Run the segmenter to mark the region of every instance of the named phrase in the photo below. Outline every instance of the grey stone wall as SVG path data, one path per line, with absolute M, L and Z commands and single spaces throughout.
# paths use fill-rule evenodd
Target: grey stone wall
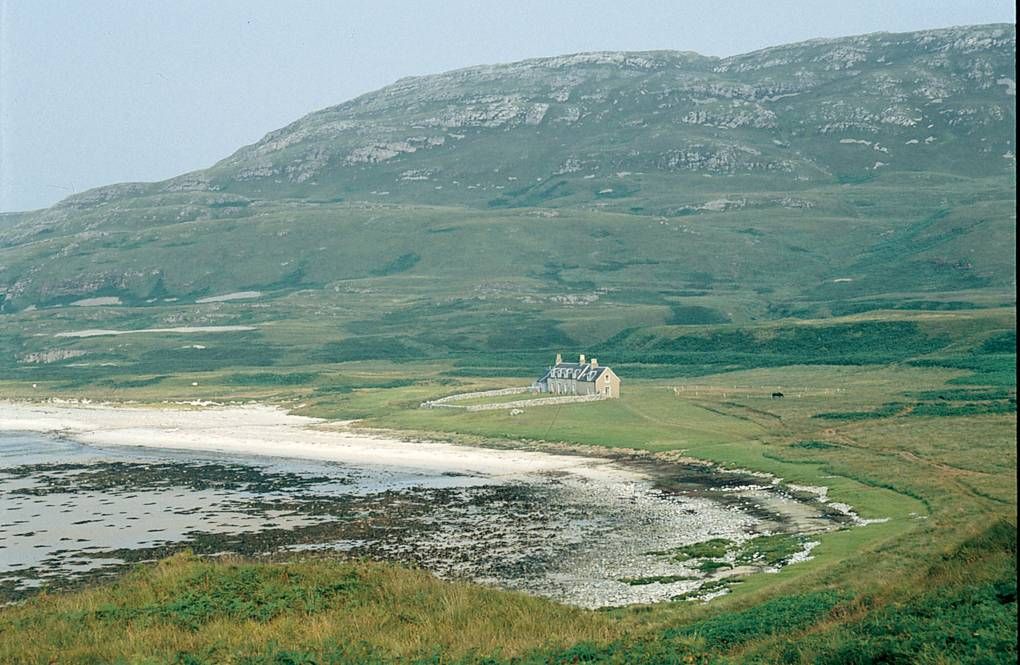
M 463 407 L 467 411 L 481 411 L 503 409 L 511 409 L 515 408 L 522 409 L 529 407 L 560 404 L 575 403 L 598 401 L 605 399 L 605 397 L 597 394 L 590 394 L 586 395 L 575 395 L 532 399 L 528 400 L 520 400 L 508 402 L 474 405 Z
M 533 387 L 519 387 L 496 390 L 457 394 L 435 400 L 423 402 L 420 408 L 439 408 L 460 409 L 468 411 L 480 411 L 504 409 L 524 408 L 535 406 L 596 401 L 606 398 L 605 396 L 592 393 L 588 394 L 550 396 L 550 397 L 470 405 L 463 405 L 455 403 L 463 400 L 534 392 Z M 582 384 L 590 387 L 592 384 Z
M 532 392 L 538 392 L 531 386 L 518 387 L 456 394 L 434 400 L 423 402 L 421 408 L 434 408 L 438 407 L 457 408 L 465 408 L 461 405 L 452 404 L 453 402 L 486 397 L 494 397 Z

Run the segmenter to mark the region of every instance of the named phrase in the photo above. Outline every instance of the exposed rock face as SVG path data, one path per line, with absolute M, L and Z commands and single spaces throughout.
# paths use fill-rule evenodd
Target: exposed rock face
M 663 218 L 776 208 L 854 216 L 856 202 L 837 202 L 821 190 L 879 179 L 921 179 L 935 192 L 941 179 L 994 179 L 995 187 L 1015 190 L 1015 25 L 988 25 L 900 34 L 883 33 L 786 45 L 723 59 L 673 51 L 586 53 L 467 68 L 435 75 L 402 79 L 380 90 L 310 114 L 245 147 L 210 168 L 156 183 L 124 183 L 83 192 L 43 211 L 0 216 L 0 312 L 60 306 L 91 297 L 120 297 L 126 305 L 200 299 L 212 293 L 288 289 L 303 284 L 331 284 L 408 268 L 394 259 L 419 253 L 407 246 L 375 263 L 354 252 L 341 262 L 323 253 L 346 251 L 332 242 L 333 225 L 303 245 L 298 227 L 330 206 L 345 206 L 343 218 L 360 217 L 361 212 L 409 204 L 472 211 L 515 208 L 556 225 L 560 209 L 625 213 L 689 236 L 703 236 L 703 229 Z M 574 267 L 551 260 L 538 243 L 525 251 L 513 274 L 559 280 Z M 654 249 L 645 245 L 632 251 L 642 257 L 603 263 L 623 249 L 606 242 L 585 251 L 601 275 L 620 274 Z M 251 282 L 230 264 L 247 260 L 262 266 L 262 281 Z M 468 228 L 450 226 L 422 243 L 452 238 Z M 948 255 L 924 258 L 952 266 L 965 254 L 955 248 Z M 592 292 L 591 275 L 578 274 L 578 292 Z M 360 237 L 376 222 L 374 213 L 350 233 Z M 227 263 L 212 248 L 225 246 L 235 253 Z M 966 230 L 957 224 L 942 235 L 954 239 Z M 517 296 L 527 303 L 548 296 L 529 292 Z M 755 245 L 759 236 L 743 232 L 739 242 Z M 743 272 L 735 258 L 728 280 Z M 236 249 L 246 237 L 252 247 L 246 254 Z M 391 242 L 379 236 L 380 253 Z
M 273 179 L 302 184 L 314 178 L 345 179 L 345 169 L 378 167 L 372 175 L 398 183 L 406 170 L 452 159 L 455 151 L 468 151 L 475 160 L 471 170 L 443 168 L 447 186 L 480 172 L 511 168 L 496 144 L 508 140 L 528 143 L 555 138 L 558 149 L 538 146 L 524 170 L 546 177 L 565 172 L 560 164 L 588 164 L 592 174 L 624 164 L 633 169 L 687 169 L 712 174 L 766 171 L 831 172 L 826 155 L 812 144 L 820 136 L 855 132 L 890 142 L 905 129 L 927 128 L 968 141 L 995 140 L 1002 153 L 1012 148 L 1003 131 L 1015 118 L 1014 26 L 994 25 L 897 34 L 877 34 L 788 45 L 724 59 L 677 52 L 590 53 L 463 69 L 432 76 L 403 79 L 378 91 L 310 115 L 237 152 L 205 174 L 210 187 Z M 624 156 L 596 138 L 621 127 L 641 128 L 648 141 L 639 139 Z M 979 137 L 952 128 L 986 126 L 989 132 Z M 771 142 L 777 134 L 789 142 L 782 149 Z M 555 151 L 555 164 L 544 160 Z M 915 168 L 912 159 L 901 166 Z
M 47 364 L 75 358 L 86 355 L 87 351 L 72 349 L 53 349 L 48 351 L 29 353 L 20 358 L 19 362 L 26 364 Z
M 156 184 L 132 183 L 101 188 L 68 198 L 56 208 L 78 210 L 156 192 L 176 193 L 228 191 L 262 195 L 281 186 L 341 189 L 354 198 L 385 190 L 389 200 L 420 196 L 422 189 L 405 173 L 430 170 L 430 195 L 442 202 L 437 185 L 464 195 L 470 185 L 480 203 L 502 188 L 484 174 L 514 171 L 531 180 L 570 173 L 595 176 L 623 168 L 636 172 L 681 170 L 709 174 L 778 172 L 818 178 L 848 167 L 824 136 L 862 138 L 888 145 L 920 145 L 928 136 L 961 142 L 974 153 L 1012 154 L 1015 113 L 1015 25 L 988 25 L 898 34 L 879 33 L 838 39 L 813 40 L 721 59 L 670 51 L 634 53 L 597 52 L 472 67 L 436 75 L 402 79 L 386 88 L 311 114 L 242 149 L 210 169 Z M 916 150 L 882 159 L 887 168 L 916 170 L 920 164 L 942 159 L 935 153 Z M 1014 168 L 1012 160 L 982 161 L 983 169 L 1004 171 Z M 940 170 L 973 170 L 955 158 L 939 165 Z M 863 173 L 874 161 L 862 160 L 849 168 Z

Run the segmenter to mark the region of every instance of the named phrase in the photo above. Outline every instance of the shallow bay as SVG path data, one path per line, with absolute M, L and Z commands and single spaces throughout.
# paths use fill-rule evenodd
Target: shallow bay
M 686 466 L 581 458 L 573 465 L 510 474 L 473 470 L 454 472 L 447 468 L 382 465 L 118 445 L 85 444 L 44 433 L 8 432 L 0 434 L 0 588 L 7 599 L 22 597 L 41 587 L 58 587 L 117 573 L 130 563 L 158 558 L 188 547 L 199 554 L 236 553 L 255 557 L 362 556 L 420 566 L 444 578 L 463 578 L 550 597 L 571 604 L 594 607 L 660 600 L 694 592 L 710 580 L 726 577 L 733 567 L 707 571 L 662 553 L 716 537 L 739 543 L 764 533 L 824 530 L 838 526 L 824 515 L 824 505 L 797 502 L 763 480 Z M 796 524 L 777 506 L 797 506 Z

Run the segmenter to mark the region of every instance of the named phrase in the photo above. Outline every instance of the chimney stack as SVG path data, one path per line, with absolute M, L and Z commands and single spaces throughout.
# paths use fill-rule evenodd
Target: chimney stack
M 561 363 L 562 363 L 562 355 L 559 353 L 557 353 L 556 357 L 556 361 L 555 361 L 557 365 Z
M 594 368 L 598 368 L 598 361 L 596 358 L 592 358 L 590 362 L 591 367 Z
M 579 364 L 583 365 L 586 362 L 584 354 L 580 354 L 579 359 Z

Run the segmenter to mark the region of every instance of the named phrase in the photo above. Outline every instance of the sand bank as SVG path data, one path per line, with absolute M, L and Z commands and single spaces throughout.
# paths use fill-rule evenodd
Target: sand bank
M 194 408 L 163 408 L 45 403 L 41 404 L 0 401 L 0 431 L 25 431 L 53 433 L 85 444 L 134 446 L 319 460 L 354 464 L 497 476 L 552 472 L 567 472 L 594 478 L 604 474 L 639 476 L 601 458 L 550 454 L 531 451 L 499 450 L 435 442 L 409 441 L 347 429 L 343 423 L 331 423 L 327 429 L 323 420 L 289 414 L 279 408 L 265 405 L 213 406 Z

